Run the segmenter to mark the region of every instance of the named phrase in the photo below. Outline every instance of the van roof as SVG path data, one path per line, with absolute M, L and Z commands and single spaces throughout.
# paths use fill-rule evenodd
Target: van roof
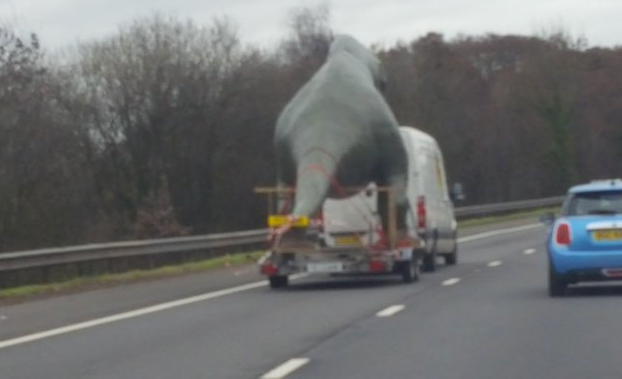
M 436 144 L 436 140 L 430 135 L 414 127 L 410 126 L 400 126 L 399 128 L 401 132 L 406 133 L 408 134 L 411 139 L 415 139 L 420 141 L 424 141 L 428 142 L 432 144 Z

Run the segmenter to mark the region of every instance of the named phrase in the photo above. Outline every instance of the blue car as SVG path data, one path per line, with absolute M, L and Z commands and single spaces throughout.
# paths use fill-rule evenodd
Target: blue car
M 561 210 L 560 216 L 556 219 L 551 215 L 548 219 L 550 226 L 547 241 L 547 246 L 549 261 L 548 287 L 550 296 L 554 297 L 563 296 L 568 285 L 582 282 L 597 281 L 622 280 L 622 179 L 597 181 L 570 188 Z

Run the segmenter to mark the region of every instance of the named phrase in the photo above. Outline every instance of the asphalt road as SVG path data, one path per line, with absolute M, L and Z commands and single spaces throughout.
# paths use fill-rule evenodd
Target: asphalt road
M 199 378 L 203 379 L 252 378 L 479 378 L 622 378 L 622 367 L 620 286 L 594 286 L 572 289 L 566 298 L 550 299 L 546 292 L 546 258 L 543 251 L 543 227 L 498 235 L 480 235 L 478 239 L 462 240 L 458 266 L 440 268 L 436 273 L 423 275 L 421 282 L 405 286 L 396 278 L 300 278 L 284 291 L 273 291 L 256 281 L 255 273 L 245 269 L 213 275 L 209 280 L 198 276 L 90 292 L 0 308 L 0 378 L 116 378 Z M 63 327 L 47 334 L 32 334 Z M 154 308 L 155 303 L 170 302 Z M 97 321 L 79 323 L 107 316 Z M 383 318 L 376 314 L 385 310 Z

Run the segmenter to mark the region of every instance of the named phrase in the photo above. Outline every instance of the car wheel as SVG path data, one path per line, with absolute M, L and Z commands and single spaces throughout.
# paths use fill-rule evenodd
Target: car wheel
M 551 264 L 549 264 L 548 284 L 549 294 L 552 297 L 559 297 L 563 296 L 566 290 L 568 284 L 566 280 L 561 276 L 555 272 L 555 270 Z
M 273 288 L 282 288 L 287 286 L 288 284 L 288 277 L 286 276 L 277 275 L 273 276 L 270 276 L 269 279 L 270 287 Z
M 412 260 L 404 262 L 400 262 L 400 270 L 402 277 L 402 281 L 405 283 L 410 283 L 418 281 L 420 276 L 420 267 L 418 259 L 413 258 Z

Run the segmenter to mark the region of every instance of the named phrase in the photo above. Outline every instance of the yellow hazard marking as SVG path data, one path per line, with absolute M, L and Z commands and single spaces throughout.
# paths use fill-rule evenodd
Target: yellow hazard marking
M 268 220 L 268 227 L 278 227 L 291 224 L 291 226 L 296 227 L 309 227 L 309 218 L 305 216 L 294 218 L 288 215 L 269 215 Z

